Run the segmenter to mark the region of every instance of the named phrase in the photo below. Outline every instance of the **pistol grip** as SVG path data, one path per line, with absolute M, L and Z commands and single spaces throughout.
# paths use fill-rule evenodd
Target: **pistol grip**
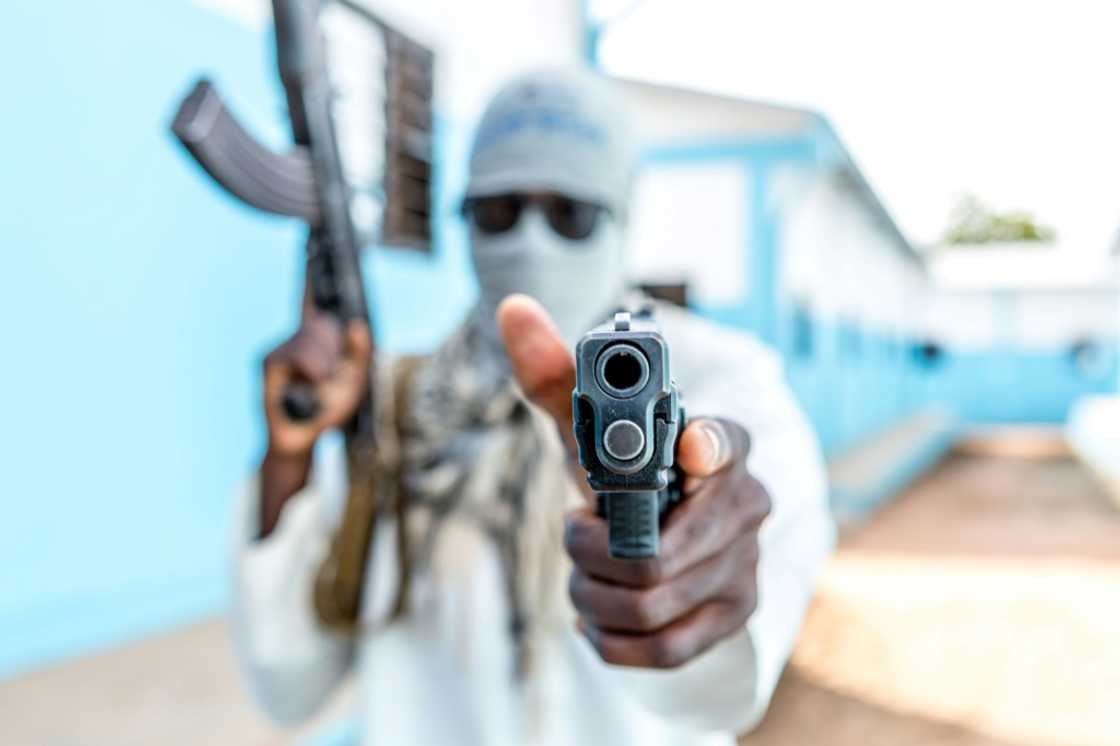
M 320 403 L 314 389 L 311 384 L 303 381 L 293 381 L 288 386 L 283 395 L 282 404 L 286 417 L 293 422 L 305 422 L 314 419 L 320 411 Z
M 639 491 L 601 493 L 599 502 L 600 512 L 607 520 L 608 530 L 609 555 L 613 558 L 640 559 L 657 556 L 660 514 L 660 491 Z

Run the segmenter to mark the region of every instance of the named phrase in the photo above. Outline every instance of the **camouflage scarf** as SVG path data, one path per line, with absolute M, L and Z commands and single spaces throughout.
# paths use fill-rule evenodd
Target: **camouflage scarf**
M 457 331 L 416 371 L 401 429 L 401 479 L 408 501 L 409 567 L 404 570 L 415 575 L 433 571 L 432 558 L 444 528 L 451 522 L 466 522 L 496 544 L 501 559 L 510 611 L 509 627 L 516 649 L 518 675 L 523 675 L 529 666 L 534 636 L 556 619 L 565 564 L 562 549 L 562 516 L 573 498 L 579 499 L 565 471 L 561 448 L 553 422 L 525 401 L 512 378 L 509 363 L 491 317 L 476 307 Z

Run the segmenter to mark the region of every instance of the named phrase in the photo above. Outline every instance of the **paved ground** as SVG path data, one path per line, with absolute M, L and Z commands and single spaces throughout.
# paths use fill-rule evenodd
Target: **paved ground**
M 760 729 L 740 742 L 745 746 L 799 746 L 806 743 L 851 746 L 1113 746 L 1120 744 L 1120 515 L 1079 467 L 1068 460 L 958 456 L 941 465 L 862 528 L 847 536 L 827 569 L 789 670 Z
M 849 533 L 827 570 L 790 668 L 761 727 L 741 743 L 750 746 L 1116 746 L 1120 743 L 1120 516 L 1075 464 L 1057 457 L 1028 460 L 989 455 L 952 458 L 906 492 L 861 529 Z M 0 685 L 0 742 L 7 746 L 116 746 L 209 744 L 267 746 L 298 743 L 349 708 L 347 693 L 319 721 L 295 732 L 276 732 L 255 713 L 239 686 L 221 621 L 213 621 Z
M 342 692 L 330 708 L 314 721 L 298 729 L 281 731 L 272 727 L 254 709 L 240 685 L 223 621 L 213 620 L 69 664 L 49 668 L 0 685 L 0 744 L 7 746 L 285 746 L 303 743 L 313 734 L 323 732 L 325 724 L 338 721 L 348 708 L 351 692 Z

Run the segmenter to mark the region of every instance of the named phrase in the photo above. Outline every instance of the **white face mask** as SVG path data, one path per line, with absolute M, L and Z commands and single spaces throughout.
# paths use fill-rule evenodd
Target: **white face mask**
M 624 284 L 621 230 L 616 220 L 605 214 L 601 215 L 593 233 L 585 240 L 573 240 L 564 238 L 551 229 L 539 207 L 532 205 L 525 208 L 512 230 L 497 234 L 488 234 L 471 225 L 471 255 L 479 287 L 481 307 L 491 316 L 501 300 L 513 293 L 527 294 L 541 303 L 549 313 L 566 342 L 572 345 L 595 324 L 601 323 L 620 297 Z

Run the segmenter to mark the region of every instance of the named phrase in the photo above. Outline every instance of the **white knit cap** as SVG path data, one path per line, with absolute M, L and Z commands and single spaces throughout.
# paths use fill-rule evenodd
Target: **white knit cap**
M 470 161 L 467 197 L 530 191 L 551 191 L 602 204 L 618 214 L 625 212 L 634 163 L 628 124 L 618 91 L 610 81 L 589 71 L 549 69 L 530 72 L 512 80 L 499 91 L 485 111 L 476 134 Z

